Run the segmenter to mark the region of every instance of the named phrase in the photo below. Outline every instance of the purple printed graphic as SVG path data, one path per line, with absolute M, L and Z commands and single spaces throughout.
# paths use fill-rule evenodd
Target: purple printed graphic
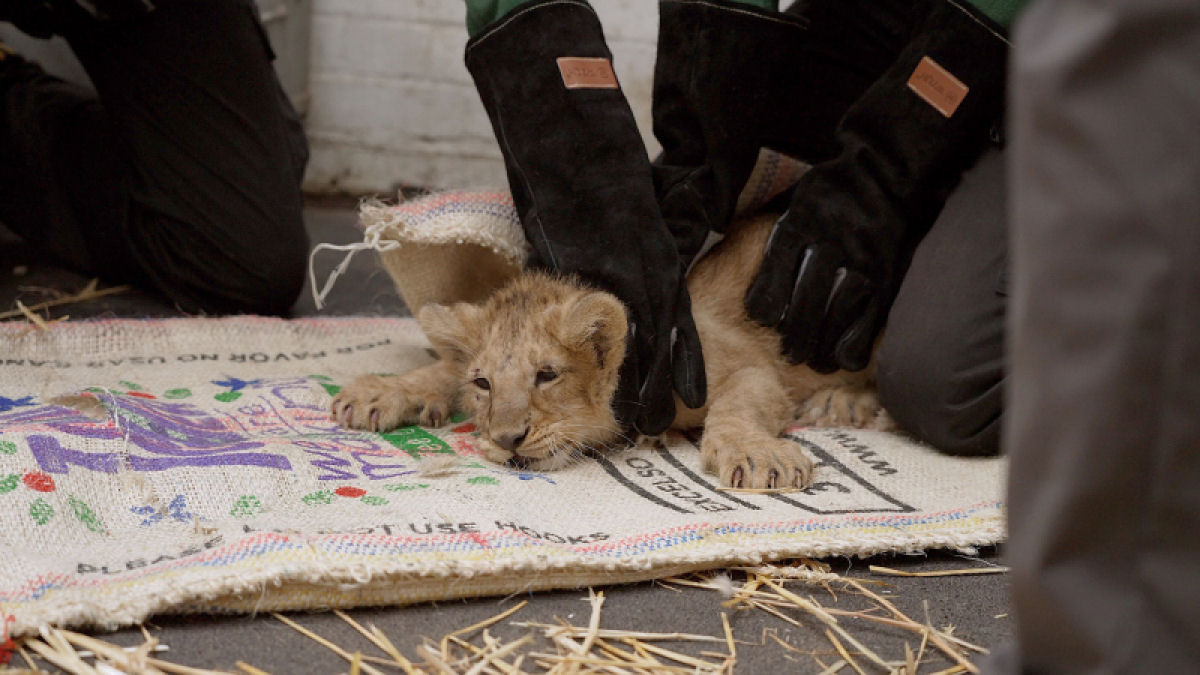
M 72 469 L 109 474 L 125 471 L 151 472 L 190 467 L 251 467 L 290 472 L 307 463 L 319 481 L 387 480 L 417 474 L 416 462 L 431 454 L 480 455 L 473 438 L 474 425 L 459 425 L 446 440 L 420 427 L 403 427 L 380 435 L 344 429 L 331 419 L 319 387 L 329 394 L 338 391 L 328 378 L 319 376 L 249 379 L 226 375 L 209 381 L 226 390 L 220 394 L 195 396 L 190 388 L 166 389 L 162 399 L 142 390 L 121 393 L 97 388 L 83 392 L 102 406 L 104 415 L 99 421 L 71 407 L 34 402 L 0 414 L 0 438 L 22 439 L 40 470 L 48 475 L 67 475 Z M 175 513 L 147 505 L 133 508 L 149 525 Z M 476 463 L 468 466 L 486 473 L 508 475 L 522 480 L 553 480 L 539 474 L 499 471 Z
M 245 379 L 227 376 L 212 383 L 239 394 L 238 399 L 213 398 L 224 403 L 206 410 L 193 403 L 155 398 L 145 392 L 118 393 L 97 389 L 88 391 L 104 408 L 108 419 L 97 421 L 70 407 L 16 401 L 21 408 L 0 414 L 0 436 L 9 433 L 23 437 L 40 469 L 48 474 L 66 475 L 72 468 L 111 474 L 126 471 L 160 471 L 183 467 L 217 467 L 243 466 L 292 471 L 298 448 L 318 472 L 316 478 L 323 481 L 380 480 L 415 474 L 414 460 L 429 452 L 454 452 L 444 441 L 415 427 L 384 436 L 341 429 L 313 396 L 314 384 L 328 385 L 305 377 L 269 379 Z M 136 513 L 154 522 L 164 516 L 139 509 Z M 85 441 L 112 441 L 103 446 Z
M 145 451 L 148 455 L 131 452 L 90 452 L 64 447 L 55 436 L 32 433 L 25 438 L 42 471 L 64 475 L 72 465 L 99 472 L 115 473 L 124 466 L 133 471 L 156 471 L 185 466 L 222 466 L 239 465 L 291 469 L 287 458 L 280 454 L 250 451 L 262 448 L 265 444 L 231 430 L 218 418 L 188 403 L 175 403 L 129 396 L 97 397 L 110 412 L 116 412 L 117 423 L 98 423 L 71 408 L 59 406 L 40 406 L 0 416 L 0 428 L 24 427 L 31 430 L 57 433 L 85 439 L 127 441 L 129 447 Z
M 367 437 L 343 436 L 345 437 L 295 441 L 294 445 L 302 449 L 310 458 L 310 464 L 322 470 L 317 480 L 350 480 L 362 477 L 371 480 L 381 480 L 417 473 L 408 454 L 383 448 Z M 398 462 L 377 461 L 377 459 L 400 458 Z

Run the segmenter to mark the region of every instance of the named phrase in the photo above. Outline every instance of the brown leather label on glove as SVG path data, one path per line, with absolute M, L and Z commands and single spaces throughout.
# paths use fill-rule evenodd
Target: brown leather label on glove
M 583 57 L 558 57 L 557 62 L 566 89 L 617 89 L 619 86 L 610 61 L 605 58 Z
M 947 118 L 951 117 L 965 98 L 969 90 L 966 85 L 928 56 L 924 56 L 906 83 L 909 88 Z

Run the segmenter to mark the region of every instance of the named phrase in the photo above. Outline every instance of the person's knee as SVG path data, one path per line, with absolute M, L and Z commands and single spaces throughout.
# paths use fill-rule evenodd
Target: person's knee
M 307 255 L 309 243 L 302 222 L 296 218 L 296 222 L 279 224 L 273 228 L 271 236 L 253 244 L 247 242 L 238 250 L 229 252 L 228 259 L 222 262 L 230 272 L 224 283 L 209 287 L 217 291 L 212 300 L 219 304 L 231 303 L 234 311 L 276 315 L 286 314 L 299 296 L 305 280 Z
M 880 401 L 899 426 L 940 451 L 950 455 L 977 456 L 997 455 L 1000 450 L 1000 437 L 1003 377 L 1000 362 L 975 364 L 969 367 L 954 367 L 954 361 L 941 351 L 904 349 L 885 343 L 879 354 L 877 377 Z
M 260 266 L 258 273 L 252 276 L 249 283 L 243 286 L 242 292 L 247 310 L 253 313 L 279 315 L 287 314 L 301 293 L 306 276 L 306 263 L 309 242 L 301 226 L 289 236 L 278 239 L 269 246 L 265 247 L 253 262 Z
M 220 314 L 248 313 L 278 315 L 287 314 L 301 292 L 305 278 L 308 242 L 298 204 L 295 209 L 285 209 L 269 217 L 244 219 L 224 226 L 218 223 L 186 223 L 159 216 L 151 216 L 142 221 L 142 227 L 132 236 L 133 254 L 142 275 L 186 312 Z

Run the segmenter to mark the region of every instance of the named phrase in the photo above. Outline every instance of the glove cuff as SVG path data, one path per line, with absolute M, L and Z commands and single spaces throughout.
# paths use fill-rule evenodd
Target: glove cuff
M 654 198 L 648 158 L 631 111 L 616 78 L 598 19 L 590 6 L 578 0 L 541 0 L 520 8 L 468 43 L 465 59 L 493 125 L 505 162 L 514 202 L 539 263 L 554 269 L 585 271 L 600 252 L 627 246 L 632 222 L 662 226 Z
M 989 144 L 994 126 L 1002 118 L 1008 43 L 1001 34 L 958 5 L 937 0 L 891 68 L 848 109 L 837 130 L 839 156 L 816 165 L 800 181 L 790 209 L 797 219 L 822 225 L 816 238 L 846 239 L 845 234 L 857 241 L 858 254 L 865 259 L 880 257 L 903 240 L 918 241 L 936 217 L 963 173 Z M 855 246 L 846 246 L 853 258 Z

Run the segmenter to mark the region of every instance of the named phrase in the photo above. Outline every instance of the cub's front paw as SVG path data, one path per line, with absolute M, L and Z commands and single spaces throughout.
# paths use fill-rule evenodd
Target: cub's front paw
M 374 431 L 387 431 L 402 425 L 417 424 L 439 428 L 449 416 L 449 402 L 443 393 L 432 388 L 421 387 L 419 383 L 405 381 L 403 377 L 366 375 L 358 378 L 339 392 L 333 399 L 331 409 L 333 419 L 346 428 Z
M 701 445 L 702 457 L 705 470 L 718 475 L 723 486 L 741 488 L 769 489 L 782 488 L 806 488 L 812 481 L 813 463 L 803 452 L 800 445 L 792 441 L 770 437 L 750 441 L 744 438 L 727 437 L 728 443 L 716 438 L 703 440 Z

